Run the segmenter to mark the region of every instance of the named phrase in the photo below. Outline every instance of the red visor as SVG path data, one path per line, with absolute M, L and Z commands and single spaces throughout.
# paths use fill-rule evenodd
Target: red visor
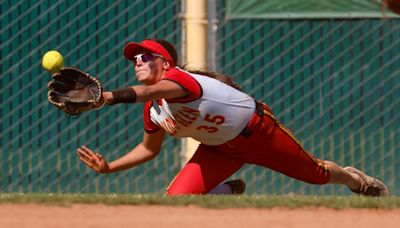
M 175 67 L 175 64 L 170 54 L 169 53 L 162 45 L 155 41 L 149 40 L 145 40 L 140 43 L 132 42 L 127 44 L 124 48 L 123 53 L 126 58 L 133 61 L 133 57 L 139 52 L 144 50 L 156 53 L 162 55 L 165 59 L 171 66 L 171 67 Z

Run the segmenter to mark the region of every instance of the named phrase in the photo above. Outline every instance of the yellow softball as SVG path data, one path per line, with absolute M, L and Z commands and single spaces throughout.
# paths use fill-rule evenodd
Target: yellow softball
M 63 57 L 59 52 L 55 50 L 52 50 L 45 53 L 42 59 L 42 64 L 43 68 L 52 73 L 58 72 L 64 65 L 64 61 Z

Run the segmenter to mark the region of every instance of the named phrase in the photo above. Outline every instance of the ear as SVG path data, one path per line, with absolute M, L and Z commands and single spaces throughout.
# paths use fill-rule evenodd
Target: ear
M 171 68 L 169 63 L 170 62 L 164 61 L 163 65 L 163 69 L 168 70 Z

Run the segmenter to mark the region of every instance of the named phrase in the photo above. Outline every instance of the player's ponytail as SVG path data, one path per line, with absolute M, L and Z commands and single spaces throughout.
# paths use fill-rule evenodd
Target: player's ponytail
M 182 65 L 184 66 L 180 66 L 180 68 L 184 69 L 191 73 L 203 75 L 216 79 L 220 81 L 241 91 L 242 91 L 239 85 L 235 82 L 234 81 L 232 77 L 230 76 L 215 72 L 199 70 L 194 70 L 186 69 L 186 65 Z M 178 57 L 177 52 L 175 48 L 172 44 L 165 40 L 155 39 L 149 39 L 155 41 L 162 45 L 168 52 L 172 58 L 176 66 L 178 66 Z

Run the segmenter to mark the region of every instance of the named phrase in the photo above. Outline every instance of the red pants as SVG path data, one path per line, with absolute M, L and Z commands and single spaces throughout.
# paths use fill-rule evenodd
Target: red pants
M 193 156 L 173 181 L 167 191 L 167 195 L 184 194 L 203 194 L 208 192 L 237 171 L 246 163 L 260 165 L 279 172 L 296 179 L 313 184 L 324 184 L 329 181 L 330 171 L 324 162 L 315 158 L 306 152 L 291 133 L 281 124 L 276 120 L 268 107 L 264 103 L 263 108 L 263 113 L 261 116 L 255 113 L 249 123 L 247 128 L 251 129 L 251 136 L 246 136 L 240 135 L 228 142 L 217 146 L 209 146 L 201 144 Z

